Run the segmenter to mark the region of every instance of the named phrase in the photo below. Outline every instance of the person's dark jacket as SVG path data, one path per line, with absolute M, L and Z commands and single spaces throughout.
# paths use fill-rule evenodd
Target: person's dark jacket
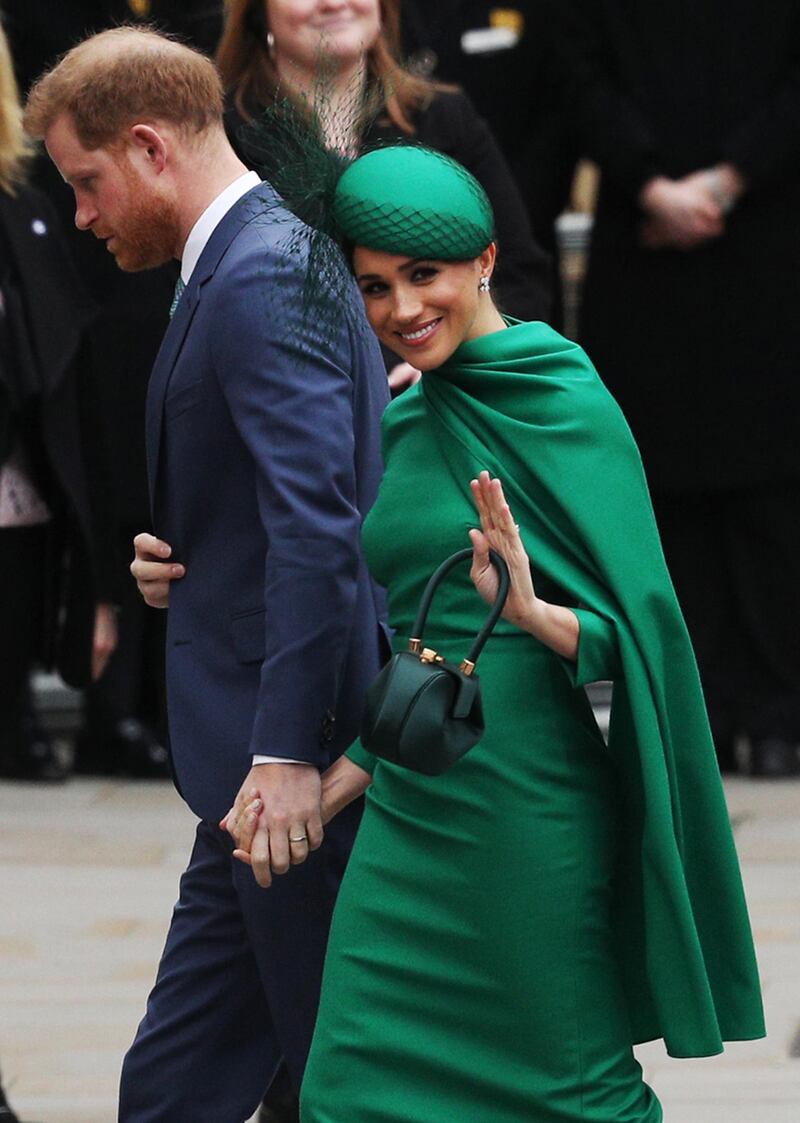
M 796 432 L 800 406 L 800 338 L 796 329 L 796 276 L 800 245 L 800 9 L 797 0 L 772 0 L 768 12 L 758 0 L 674 0 L 563 0 L 561 46 L 571 85 L 571 105 L 587 154 L 600 163 L 602 182 L 584 297 L 581 338 L 603 377 L 624 408 L 641 448 L 651 484 L 659 491 L 688 492 L 800 477 L 800 446 Z M 636 199 L 643 185 L 656 174 L 677 178 L 723 161 L 732 162 L 745 178 L 747 190 L 726 220 L 725 235 L 691 251 L 642 249 L 638 240 L 643 214 Z
M 551 254 L 556 250 L 554 221 L 567 204 L 578 151 L 564 102 L 562 84 L 555 59 L 554 12 L 560 0 L 514 0 L 501 8 L 491 0 L 403 0 L 402 11 L 404 48 L 412 68 L 463 88 L 489 126 L 513 174 L 529 214 L 535 238 Z M 513 27 L 519 38 L 493 44 L 486 36 Z M 484 37 L 483 49 L 476 51 L 469 41 L 477 35 Z
M 459 91 L 443 91 L 435 94 L 428 106 L 419 112 L 415 119 L 416 133 L 412 138 L 399 129 L 385 116 L 380 116 L 363 137 L 363 147 L 408 142 L 421 143 L 455 158 L 467 168 L 484 187 L 494 210 L 499 253 L 495 280 L 496 298 L 502 311 L 523 320 L 548 320 L 551 307 L 550 279 L 547 256 L 534 240 L 525 207 L 510 171 L 486 123 L 479 117 L 467 96 Z M 251 156 L 242 135 L 244 120 L 230 98 L 226 119 L 229 138 L 243 160 L 253 167 Z
M 20 395 L 11 391 L 11 369 L 0 370 L 0 459 L 6 460 L 16 438 L 23 435 L 37 469 L 36 480 L 53 515 L 48 542 L 45 623 L 41 654 L 46 664 L 55 666 L 68 683 L 79 687 L 89 682 L 95 609 L 97 604 L 117 599 L 113 560 L 110 556 L 113 518 L 107 488 L 108 473 L 102 425 L 86 334 L 96 313 L 60 240 L 55 213 L 44 195 L 27 187 L 13 196 L 0 190 L 0 286 L 5 294 L 5 361 L 16 364 L 13 382 L 40 389 L 35 395 L 28 395 L 23 409 L 15 401 Z
M 144 0 L 137 3 L 126 0 L 69 0 L 65 3 L 54 3 L 50 0 L 5 0 L 2 4 L 4 26 L 10 41 L 18 84 L 24 93 L 45 68 L 53 64 L 58 56 L 89 35 L 123 23 L 137 24 L 143 22 L 174 34 L 209 54 L 215 50 L 222 29 L 224 0 Z

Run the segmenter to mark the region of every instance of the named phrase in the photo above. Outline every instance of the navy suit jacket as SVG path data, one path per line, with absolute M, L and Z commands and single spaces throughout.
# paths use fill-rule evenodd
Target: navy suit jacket
M 171 745 L 178 788 L 194 812 L 213 822 L 228 810 L 256 752 L 301 760 L 324 767 L 357 736 L 364 692 L 385 653 L 383 595 L 370 578 L 360 548 L 360 525 L 376 494 L 381 474 L 379 423 L 388 395 L 381 354 L 364 318 L 360 295 L 349 276 L 341 284 L 341 315 L 316 318 L 303 308 L 306 265 L 302 224 L 288 214 L 269 185 L 261 183 L 236 204 L 210 236 L 166 334 L 150 382 L 147 411 L 147 453 L 154 527 L 186 569 L 185 577 L 171 584 L 167 634 L 167 681 Z

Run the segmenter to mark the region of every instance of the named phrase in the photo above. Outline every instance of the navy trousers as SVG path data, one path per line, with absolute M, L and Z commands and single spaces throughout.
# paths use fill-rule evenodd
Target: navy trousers
M 147 1011 L 123 1065 L 118 1123 L 242 1123 L 256 1111 L 283 1057 L 294 1083 L 299 1089 L 316 1018 L 322 968 L 333 906 L 360 815 L 360 807 L 352 805 L 329 825 L 322 848 L 264 890 L 257 885 L 249 868 L 231 859 L 232 840 L 214 824 L 200 821 L 190 862 L 181 880 L 180 893 Z

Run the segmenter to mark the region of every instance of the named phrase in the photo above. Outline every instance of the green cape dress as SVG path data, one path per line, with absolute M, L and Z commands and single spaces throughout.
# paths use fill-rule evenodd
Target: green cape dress
M 760 1037 L 764 1032 L 757 968 L 736 855 L 693 652 L 663 557 L 638 450 L 622 414 L 581 348 L 536 324 L 516 324 L 508 330 L 464 344 L 425 386 L 425 395 L 442 428 L 442 440 L 480 450 L 488 470 L 501 478 L 535 564 L 577 600 L 614 626 L 622 673 L 614 688 L 609 747 L 625 778 L 631 824 L 640 836 L 640 846 L 630 849 L 620 888 L 619 932 L 637 1042 L 661 1036 L 673 1056 L 702 1056 L 721 1052 L 722 1041 Z
M 368 561 L 388 589 L 391 620 L 403 648 L 425 580 L 446 553 L 467 544 L 466 529 L 477 522 L 468 482 L 483 467 L 501 479 L 530 557 L 540 595 L 574 606 L 581 625 L 577 662 L 561 660 L 537 641 L 502 621 L 480 661 L 487 727 L 485 739 L 444 777 L 430 779 L 377 762 L 357 742 L 347 755 L 374 773 L 363 824 L 335 913 L 319 1019 L 303 1096 L 303 1123 L 433 1121 L 460 1107 L 469 1120 L 656 1120 L 661 1114 L 618 1055 L 606 1065 L 602 1054 L 660 1037 L 673 1057 L 720 1053 L 723 1040 L 753 1039 L 765 1034 L 758 976 L 736 853 L 690 642 L 664 562 L 639 455 L 628 426 L 582 349 L 540 323 L 511 323 L 507 329 L 467 342 L 445 364 L 388 407 L 384 422 L 385 480 L 363 532 Z M 426 641 L 457 658 L 485 613 L 465 574 L 443 596 Z M 599 678 L 615 679 L 608 747 L 603 746 L 579 687 Z M 515 1030 L 489 1029 L 471 998 L 479 972 L 498 984 L 482 995 L 487 1008 L 514 1007 Z M 576 1010 L 540 1053 L 548 1022 L 525 1034 L 555 992 L 553 1021 L 571 993 L 577 989 Z M 450 1058 L 437 1075 L 431 1054 L 458 1054 L 472 1083 L 461 1104 L 440 1091 L 460 1067 Z M 524 928 L 521 948 L 547 968 L 545 980 L 504 949 L 501 932 Z M 510 835 L 520 841 L 503 860 L 503 878 L 480 855 Z M 513 1067 L 480 1063 L 487 1036 Z M 389 1050 L 404 1057 L 402 1069 L 415 1084 L 418 1099 L 409 1098 Z M 502 1099 L 514 1079 L 527 1089 L 513 1104 Z M 614 1069 L 617 1091 L 591 1100 Z M 457 894 L 470 853 L 474 885 Z M 605 998 L 591 989 L 610 961 Z M 476 955 L 464 933 L 479 933 L 484 949 Z M 586 854 L 605 855 L 588 874 Z M 416 992 L 418 1021 L 405 1007 Z M 393 977 L 391 966 L 403 962 L 404 979 Z M 431 979 L 448 980 L 440 994 Z M 459 1012 L 448 1023 L 447 1002 Z

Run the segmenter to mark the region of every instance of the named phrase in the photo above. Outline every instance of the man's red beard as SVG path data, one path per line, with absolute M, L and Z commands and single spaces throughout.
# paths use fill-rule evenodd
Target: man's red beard
M 154 191 L 146 191 L 142 181 L 132 170 L 124 169 L 129 195 L 129 205 L 124 220 L 117 220 L 111 239 L 113 246 L 109 247 L 120 269 L 131 272 L 153 269 L 173 259 L 178 249 L 178 223 L 172 204 Z

